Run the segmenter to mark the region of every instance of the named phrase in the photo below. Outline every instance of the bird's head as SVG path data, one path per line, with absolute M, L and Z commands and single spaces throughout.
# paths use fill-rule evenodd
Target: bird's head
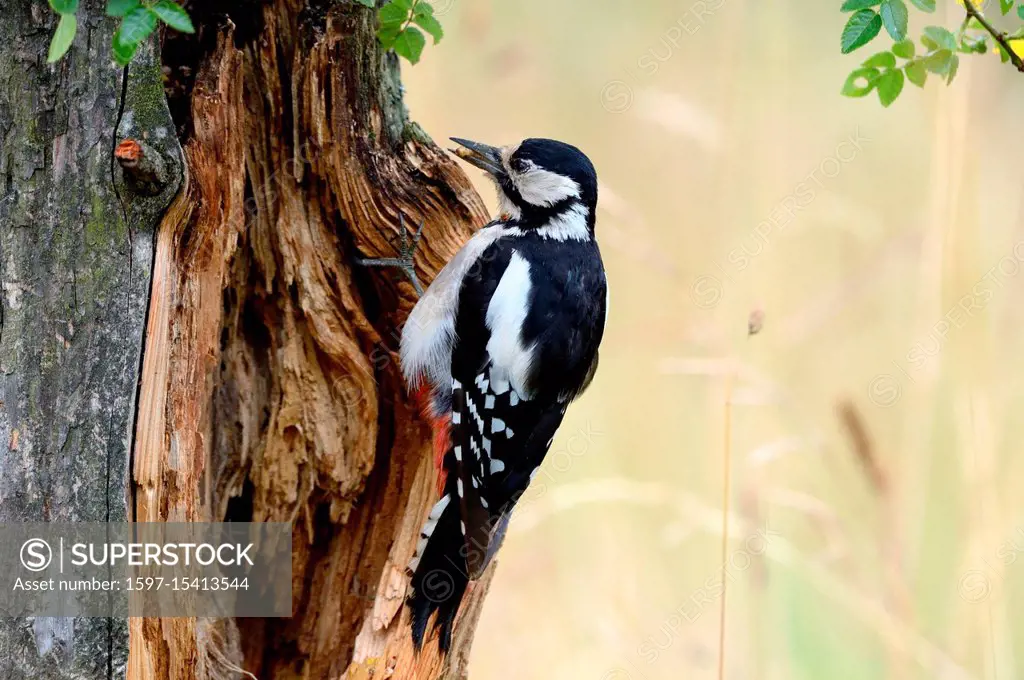
M 577 147 L 555 140 L 531 138 L 514 145 L 495 147 L 459 138 L 452 138 L 461 148 L 453 152 L 467 162 L 486 171 L 498 187 L 499 204 L 504 219 L 517 222 L 522 228 L 539 227 L 565 215 L 574 214 L 586 219 L 587 227 L 592 232 L 597 201 L 597 178 L 593 164 Z

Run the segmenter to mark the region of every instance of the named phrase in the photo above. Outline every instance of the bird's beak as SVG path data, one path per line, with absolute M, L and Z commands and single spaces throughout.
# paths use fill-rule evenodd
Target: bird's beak
M 452 137 L 451 140 L 464 147 L 452 150 L 453 153 L 465 161 L 497 177 L 506 174 L 502 162 L 501 149 L 465 139 Z

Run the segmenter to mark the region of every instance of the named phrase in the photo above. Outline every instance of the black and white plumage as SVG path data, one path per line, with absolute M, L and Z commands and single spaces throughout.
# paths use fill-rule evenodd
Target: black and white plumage
M 455 616 L 469 581 L 481 574 L 501 544 L 512 509 L 545 456 L 568 405 L 587 387 L 596 369 L 607 309 L 607 282 L 594 231 L 597 190 L 596 174 L 590 161 L 577 148 L 554 140 L 531 139 L 503 149 L 458 139 L 461 158 L 489 172 L 498 187 L 502 216 L 476 233 L 439 274 L 417 304 L 403 329 L 401 348 L 402 369 L 411 387 L 427 393 L 436 428 L 451 427 L 442 456 L 443 494 L 424 525 L 412 563 L 412 632 L 417 649 L 421 646 L 430 617 L 436 610 L 441 650 L 449 649 Z

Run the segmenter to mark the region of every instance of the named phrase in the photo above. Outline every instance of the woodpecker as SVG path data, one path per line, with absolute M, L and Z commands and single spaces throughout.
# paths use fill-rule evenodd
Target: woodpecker
M 607 280 L 594 231 L 598 189 L 592 162 L 576 147 L 555 140 L 531 138 L 511 146 L 496 147 L 452 137 L 462 147 L 454 152 L 463 160 L 487 172 L 496 185 L 501 215 L 477 232 L 443 268 L 415 306 L 402 331 L 400 353 L 403 374 L 411 390 L 419 394 L 433 426 L 440 498 L 430 511 L 410 564 L 412 637 L 417 650 L 421 649 L 430 617 L 437 612 L 434 624 L 442 653 L 449 650 L 455 618 L 469 581 L 480 576 L 502 543 L 511 513 L 542 462 L 569 404 L 587 388 L 596 371 L 607 310 Z M 403 239 L 403 258 L 412 258 Z

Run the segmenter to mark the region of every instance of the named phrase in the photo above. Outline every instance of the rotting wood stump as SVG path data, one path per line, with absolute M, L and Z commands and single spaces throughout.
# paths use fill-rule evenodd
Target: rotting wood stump
M 289 521 L 294 525 L 293 616 L 289 619 L 131 619 L 128 624 L 88 620 L 8 623 L 0 627 L 0 669 L 7 678 L 123 678 L 174 679 L 243 677 L 241 668 L 262 679 L 463 677 L 489 573 L 467 595 L 451 655 L 441 660 L 431 640 L 419 656 L 413 655 L 405 607 L 406 565 L 434 495 L 430 432 L 404 389 L 397 361 L 398 333 L 416 298 L 411 286 L 396 274 L 354 267 L 353 258 L 392 255 L 400 217 L 428 225 L 416 258 L 420 277 L 427 283 L 487 215 L 463 171 L 409 119 L 402 101 L 397 57 L 383 54 L 375 38 L 375 12 L 352 0 L 281 0 L 190 3 L 196 35 L 167 33 L 147 46 L 126 73 L 112 67 L 109 48 L 114 23 L 104 18 L 102 0 L 82 0 L 77 40 L 62 63 L 45 65 L 45 51 L 56 20 L 42 0 L 14 0 L 0 27 L 0 169 L 7 181 L 0 207 L 0 388 L 0 433 L 18 466 L 0 466 L 5 493 L 0 509 L 6 518 L 162 521 Z

